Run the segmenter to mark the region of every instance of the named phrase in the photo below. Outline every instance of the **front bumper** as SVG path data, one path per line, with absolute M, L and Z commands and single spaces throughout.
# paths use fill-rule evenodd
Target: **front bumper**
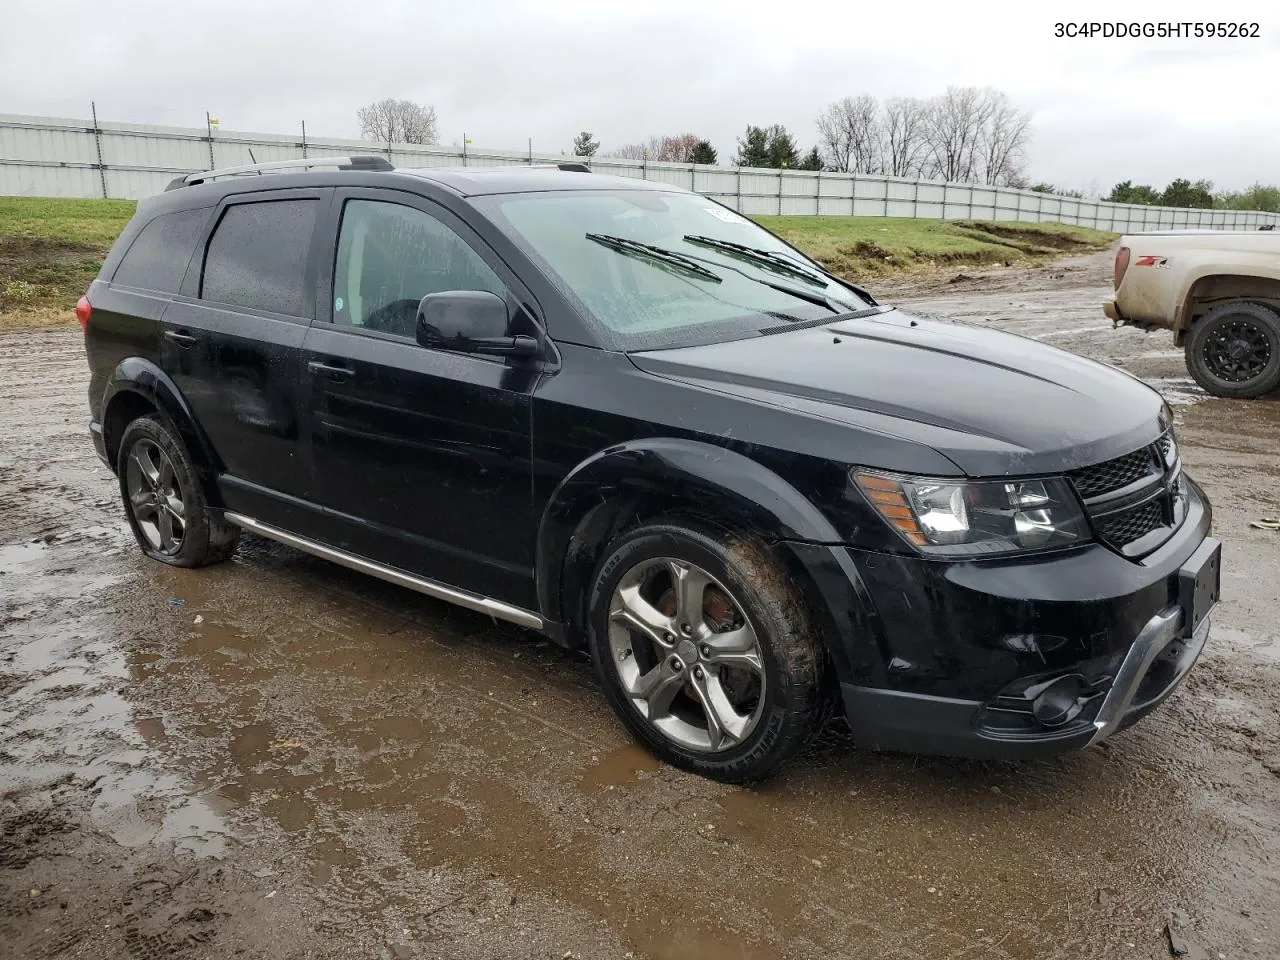
M 993 759 L 1017 759 L 1056 754 L 1096 743 L 1142 718 L 1170 696 L 1197 660 L 1210 633 L 1210 619 L 1206 617 L 1190 638 L 1179 638 L 1184 612 L 1174 605 L 1153 617 L 1118 664 L 1115 675 L 1101 701 L 1069 723 L 1055 729 L 1014 729 L 986 724 L 991 707 L 988 703 L 841 684 L 841 692 L 855 740 L 875 749 Z
M 814 577 L 826 602 L 825 627 L 836 639 L 831 648 L 853 737 L 871 748 L 990 758 L 1012 758 L 1057 753 L 1099 741 L 1140 718 L 1168 697 L 1198 658 L 1209 633 L 1207 613 L 1214 599 L 1189 601 L 1189 584 L 1199 597 L 1201 569 L 1217 570 L 1219 542 L 1209 538 L 1211 508 L 1191 479 L 1185 521 L 1161 547 L 1140 559 L 1129 559 L 1098 543 L 1052 554 L 953 563 L 843 548 L 834 558 L 843 576 Z

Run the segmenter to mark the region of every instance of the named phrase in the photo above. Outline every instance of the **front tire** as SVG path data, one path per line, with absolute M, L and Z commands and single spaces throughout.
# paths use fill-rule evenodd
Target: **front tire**
M 168 422 L 155 414 L 134 419 L 125 429 L 119 448 L 117 471 L 126 514 L 137 541 L 145 554 L 155 560 L 178 567 L 200 567 L 225 560 L 234 552 L 240 532 L 210 508 L 199 478 L 181 439 Z
M 1245 301 L 1235 301 L 1216 306 L 1196 322 L 1186 340 L 1185 353 L 1188 371 L 1196 382 L 1211 395 L 1232 398 L 1257 398 L 1280 388 L 1280 314 L 1263 304 Z
M 823 653 L 805 606 L 781 563 L 762 544 L 750 539 L 714 535 L 678 522 L 662 522 L 631 530 L 610 544 L 596 572 L 588 598 L 588 641 L 600 680 L 612 707 L 629 730 L 659 756 L 686 770 L 728 782 L 758 780 L 773 772 L 804 744 L 823 716 Z

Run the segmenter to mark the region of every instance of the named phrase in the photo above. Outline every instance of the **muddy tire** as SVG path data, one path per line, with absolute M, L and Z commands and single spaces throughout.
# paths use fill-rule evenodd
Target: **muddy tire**
M 1280 388 L 1280 314 L 1265 305 L 1246 301 L 1235 301 L 1215 307 L 1196 322 L 1186 340 L 1185 353 L 1188 371 L 1196 382 L 1211 395 L 1234 398 L 1253 398 L 1262 396 Z
M 156 414 L 134 419 L 124 430 L 119 449 L 117 472 L 126 515 L 141 548 L 150 558 L 175 566 L 193 568 L 220 562 L 230 557 L 238 543 L 239 531 L 210 508 L 196 471 L 181 439 L 169 423 Z
M 809 615 L 784 569 L 764 544 L 672 521 L 652 524 L 625 533 L 607 547 L 588 595 L 588 643 L 606 696 L 626 727 L 661 758 L 686 770 L 730 783 L 757 780 L 772 773 L 804 744 L 824 716 L 823 652 Z

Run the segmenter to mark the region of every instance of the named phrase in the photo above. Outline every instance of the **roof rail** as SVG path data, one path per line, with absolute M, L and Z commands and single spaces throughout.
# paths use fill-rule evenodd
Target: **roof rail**
M 549 162 L 531 163 L 523 166 L 523 169 L 542 170 L 550 170 L 554 169 L 566 172 L 574 172 L 591 173 L 591 169 L 586 163 L 580 162 L 562 161 L 564 162 Z
M 226 177 L 259 174 L 267 171 L 290 170 L 301 170 L 322 167 L 335 167 L 342 170 L 389 171 L 396 169 L 387 159 L 379 156 L 345 156 L 341 157 L 321 157 L 267 162 L 198 172 L 177 178 L 166 187 L 166 191 Z

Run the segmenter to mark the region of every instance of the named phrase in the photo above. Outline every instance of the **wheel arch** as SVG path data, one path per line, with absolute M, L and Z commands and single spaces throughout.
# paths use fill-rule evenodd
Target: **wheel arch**
M 1280 312 L 1280 270 L 1243 273 L 1226 269 L 1209 269 L 1190 280 L 1178 301 L 1179 306 L 1174 321 L 1175 345 L 1182 346 L 1190 329 L 1205 313 L 1224 302 L 1235 300 L 1258 302 Z
M 841 539 L 828 520 L 794 487 L 770 469 L 744 455 L 702 441 L 664 438 L 634 441 L 610 447 L 585 460 L 560 482 L 542 513 L 537 540 L 536 561 L 539 604 L 545 617 L 559 625 L 555 639 L 573 649 L 583 646 L 587 586 L 606 545 L 621 532 L 649 518 L 683 512 L 737 532 L 752 534 L 774 545 L 786 540 L 832 545 Z M 778 550 L 811 606 L 817 598 L 817 586 L 808 581 L 808 571 L 790 550 Z
M 138 417 L 154 413 L 160 413 L 178 432 L 200 477 L 202 485 L 211 504 L 222 505 L 214 481 L 217 468 L 217 461 L 189 406 L 172 380 L 155 364 L 142 358 L 133 357 L 124 359 L 114 370 L 105 390 L 102 411 L 103 443 L 112 470 L 118 469 L 119 445 L 128 424 Z

